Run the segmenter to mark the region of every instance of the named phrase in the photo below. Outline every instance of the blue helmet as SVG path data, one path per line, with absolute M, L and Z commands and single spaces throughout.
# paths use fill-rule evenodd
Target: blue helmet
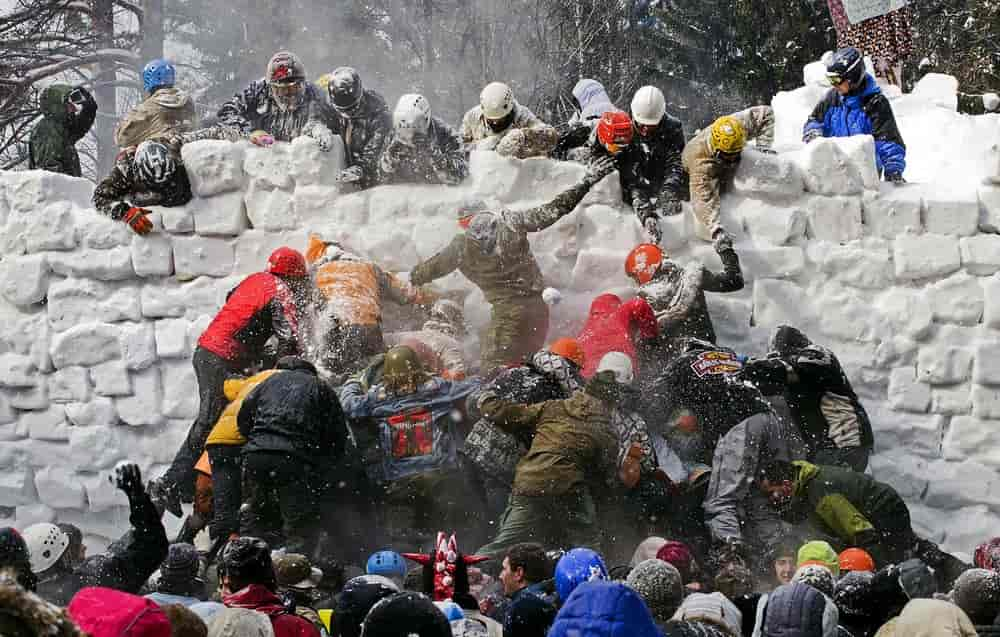
M 151 93 L 155 90 L 162 87 L 172 87 L 175 83 L 175 77 L 176 73 L 174 65 L 162 58 L 153 60 L 146 64 L 142 73 L 144 89 L 146 93 Z
M 398 553 L 388 550 L 383 550 L 375 553 L 370 556 L 367 562 L 366 569 L 366 574 L 376 575 L 380 575 L 388 577 L 394 576 L 405 577 L 407 570 L 406 564 L 402 556 Z
M 591 549 L 583 548 L 575 548 L 568 552 L 559 559 L 555 569 L 555 585 L 560 600 L 564 603 L 579 584 L 590 581 L 609 579 L 608 572 L 604 562 L 600 555 Z

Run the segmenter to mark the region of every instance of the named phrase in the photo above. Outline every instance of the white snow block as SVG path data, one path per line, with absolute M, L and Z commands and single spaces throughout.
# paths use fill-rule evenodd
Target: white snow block
M 928 234 L 924 235 L 905 235 L 898 237 L 894 243 L 894 258 L 896 278 L 903 280 L 918 280 L 947 275 L 959 269 L 961 265 L 959 246 L 957 238 L 938 234 Z
M 978 342 L 975 348 L 975 359 L 972 378 L 974 382 L 985 385 L 1000 385 L 1000 343 L 992 342 Z
M 891 239 L 904 233 L 917 234 L 922 231 L 921 214 L 923 201 L 921 188 L 917 186 L 902 188 L 887 184 L 881 184 L 877 193 L 873 191 L 865 191 L 862 201 L 862 214 L 867 233 L 873 236 Z
M 57 332 L 66 330 L 76 325 L 96 320 L 109 323 L 127 320 L 140 320 L 141 316 L 138 288 L 128 285 L 116 287 L 103 282 L 87 279 L 68 278 L 54 283 L 50 286 L 48 294 L 48 315 L 49 325 Z
M 861 171 L 841 147 L 836 138 L 820 138 L 806 145 L 805 150 L 797 157 L 802 171 L 806 191 L 824 195 L 860 195 L 864 189 L 865 181 Z
M 901 411 L 923 413 L 927 411 L 931 402 L 931 390 L 928 384 L 918 382 L 915 368 L 911 366 L 894 368 L 890 374 L 888 390 L 888 400 L 893 409 Z
M 916 340 L 922 340 L 929 336 L 932 326 L 932 311 L 926 295 L 923 291 L 906 288 L 892 288 L 877 298 L 874 305 L 879 317 L 885 321 L 891 328 Z
M 41 503 L 32 503 L 22 506 L 17 506 L 15 513 L 15 528 L 23 529 L 40 522 L 52 523 L 56 522 L 56 512 L 50 507 Z
M 48 377 L 48 385 L 49 397 L 52 402 L 59 403 L 85 402 L 89 400 L 91 392 L 88 369 L 78 366 L 71 366 L 58 370 Z
M 9 397 L 6 393 L 0 390 L 0 425 L 6 425 L 15 422 L 17 418 L 17 413 L 11 405 Z
M 506 202 L 512 200 L 512 188 L 516 181 L 521 161 L 511 157 L 504 157 L 489 151 L 472 151 L 469 159 L 470 179 L 472 190 L 475 196 L 485 199 L 491 198 Z M 605 178 L 602 182 L 618 181 L 618 176 L 616 172 Z M 595 198 L 602 194 L 591 189 Z M 620 186 L 618 192 L 618 201 L 621 201 Z M 609 184 L 604 187 L 615 188 Z M 604 185 L 599 183 L 595 188 Z
M 959 461 L 969 459 L 1000 470 L 1000 422 L 984 420 L 971 416 L 957 416 L 952 419 L 947 433 L 944 439 L 942 451 L 945 459 Z
M 142 323 L 131 323 L 123 324 L 119 336 L 119 340 L 121 347 L 121 356 L 128 370 L 142 370 L 151 366 L 158 361 L 153 323 L 148 322 Z
M 120 357 L 121 353 L 119 345 L 119 327 L 104 323 L 90 323 L 75 326 L 53 337 L 50 347 L 50 353 L 54 365 L 59 368 L 75 365 L 90 366 Z
M 69 448 L 76 467 L 81 470 L 92 472 L 111 468 L 118 462 L 126 458 L 125 451 L 121 446 L 116 427 L 92 426 L 88 427 L 70 427 L 70 435 Z
M 838 242 L 844 242 L 860 238 L 862 233 L 862 224 L 861 201 L 859 197 L 821 197 L 816 196 L 808 198 L 807 209 L 807 230 L 809 238 Z
M 77 243 L 83 248 L 100 249 L 109 249 L 121 246 L 129 246 L 136 235 L 125 222 L 113 220 L 104 215 L 96 213 L 92 210 L 76 210 L 77 221 L 75 230 Z
M 904 449 L 892 449 L 887 451 L 875 454 L 871 457 L 869 465 L 872 475 L 876 480 L 890 484 L 902 497 L 908 500 L 917 500 L 922 497 L 927 481 L 927 460 L 909 453 Z
M 241 190 L 245 181 L 243 169 L 245 145 L 221 140 L 202 140 L 183 145 L 181 151 L 182 158 L 190 180 L 193 192 L 200 197 L 213 197 L 220 194 Z
M 47 377 L 43 376 L 39 376 L 37 384 L 33 387 L 28 387 L 16 388 L 9 390 L 10 404 L 14 408 L 28 411 L 43 410 L 48 408 L 49 402 L 47 388 Z
M 51 340 L 51 331 L 47 323 L 41 322 L 34 331 L 35 335 L 35 339 L 32 343 L 29 351 L 29 355 L 40 372 L 46 373 L 50 373 L 55 370 L 49 352 L 49 348 Z
M 165 283 L 144 285 L 140 293 L 140 301 L 143 317 L 150 318 L 179 317 L 183 316 L 186 310 L 186 305 L 178 292 L 179 286 Z
M 979 223 L 979 205 L 976 193 L 968 189 L 949 188 L 935 187 L 927 190 L 924 194 L 925 216 L 925 225 L 927 232 L 945 235 L 970 236 L 976 234 Z
M 1000 235 L 992 234 L 979 234 L 971 237 L 964 237 L 960 239 L 960 250 L 963 267 L 972 274 L 986 276 L 993 274 L 1000 270 Z
M 184 419 L 193 419 L 198 415 L 199 401 L 198 385 L 193 368 L 189 361 L 163 363 L 163 395 L 162 412 L 167 418 Z
M 156 353 L 160 358 L 187 358 L 192 351 L 188 345 L 187 334 L 190 324 L 186 319 L 164 319 L 155 322 Z
M 237 236 L 250 225 L 246 215 L 243 194 L 239 192 L 232 192 L 206 199 L 194 199 L 188 206 L 194 220 L 196 234 L 206 236 Z
M 742 265 L 749 279 L 786 278 L 793 278 L 799 276 L 805 268 L 805 257 L 802 247 L 793 246 L 789 247 L 771 247 L 739 248 L 739 254 Z
M 128 396 L 132 394 L 132 385 L 124 360 L 115 359 L 93 366 L 90 370 L 90 376 L 94 386 L 95 393 L 100 396 Z
M 237 238 L 235 244 L 235 256 L 234 273 L 245 275 L 265 270 L 268 258 L 273 251 L 280 247 L 287 246 L 301 251 L 305 248 L 307 237 L 306 232 L 284 232 L 276 233 L 255 229 L 246 231 Z
M 511 192 L 528 194 L 529 198 L 551 199 L 563 191 L 579 183 L 586 173 L 586 169 L 581 163 L 566 161 L 557 161 L 540 157 L 534 157 L 520 160 L 516 178 Z
M 45 223 L 30 222 L 25 225 L 25 230 L 23 235 L 27 253 L 33 253 L 47 251 L 60 251 L 73 250 L 76 246 L 74 211 L 70 202 L 64 200 L 50 203 L 35 211 L 36 219 L 44 219 Z
M 136 275 L 143 278 L 152 277 L 162 277 L 171 275 L 174 271 L 173 256 L 173 247 L 170 235 L 159 233 L 152 233 L 145 236 L 134 235 L 129 246 L 133 265 Z
M 86 492 L 90 512 L 105 512 L 120 507 L 128 507 L 128 500 L 124 493 L 114 487 L 113 480 L 114 470 L 105 470 L 93 475 L 79 475 L 77 478 Z
M 49 271 L 48 258 L 45 254 L 22 256 L 12 256 L 8 254 L 0 263 L 0 292 L 7 301 L 19 307 L 28 306 L 42 301 L 46 296 L 49 280 Z
M 950 510 L 943 516 L 939 523 L 939 527 L 944 529 L 946 535 L 940 544 L 942 549 L 954 554 L 963 551 L 969 551 L 980 543 L 1000 526 L 1000 518 L 994 513 L 996 506 L 977 505 L 962 508 L 956 511 Z
M 873 425 L 876 451 L 880 453 L 886 451 L 898 451 L 927 458 L 940 458 L 941 437 L 947 420 L 945 416 L 934 414 L 921 414 L 893 411 L 886 402 L 870 402 L 865 403 Z
M 753 289 L 753 326 L 771 328 L 783 324 L 795 325 L 803 323 L 808 311 L 804 306 L 805 292 L 799 285 L 788 281 L 773 279 L 763 279 L 756 282 Z
M 718 341 L 730 343 L 745 338 L 750 327 L 753 307 L 749 298 L 740 298 L 733 294 L 709 294 L 706 298 L 710 313 L 716 330 L 721 337 Z
M 154 227 L 154 231 L 160 231 L 160 229 L 169 233 L 176 234 L 191 233 L 195 229 L 193 216 L 189 207 L 190 203 L 182 206 L 165 207 L 163 206 L 150 206 L 151 213 L 150 217 Z
M 18 422 L 18 428 L 33 440 L 62 441 L 68 440 L 69 431 L 65 416 L 65 412 L 62 406 L 53 406 L 47 409 L 22 413 Z
M 956 95 L 959 88 L 958 80 L 953 76 L 937 73 L 927 73 L 914 85 L 911 95 L 917 97 L 941 107 L 955 111 L 957 107 Z
M 69 253 L 48 253 L 48 263 L 52 271 L 63 276 L 96 279 L 104 281 L 114 281 L 132 278 L 135 274 L 132 265 L 130 249 L 125 247 L 116 247 L 106 250 L 85 249 Z
M 378 255 L 378 261 L 383 268 L 389 271 L 408 271 L 420 261 L 420 256 L 411 240 L 412 224 L 388 223 L 378 232 L 368 232 L 361 235 L 357 243 L 361 253 L 367 255 Z
M 755 199 L 734 199 L 730 200 L 734 215 L 742 219 L 743 228 L 756 244 L 785 245 L 806 236 L 807 216 L 803 210 L 789 205 L 774 205 Z
M 984 185 L 979 188 L 977 193 L 980 210 L 980 226 L 983 231 L 994 233 L 1000 233 L 1000 185 L 996 185 L 988 186 Z M 997 178 L 996 184 L 1000 184 L 1000 174 Z
M 876 163 L 874 138 L 870 135 L 852 135 L 852 136 L 836 138 L 836 141 L 847 156 L 849 160 L 860 172 L 865 190 L 878 190 L 880 186 L 879 174 Z
M 600 248 L 586 248 L 579 253 L 572 274 L 570 287 L 575 290 L 592 290 L 595 281 L 600 281 L 603 289 L 628 286 L 629 283 L 624 274 L 624 270 L 622 266 L 622 254 L 617 251 L 608 250 Z
M 295 188 L 292 204 L 295 216 L 300 221 L 301 225 L 311 230 L 327 226 L 355 229 L 363 224 L 366 218 L 366 208 L 362 208 L 347 206 L 339 211 L 349 214 L 354 213 L 353 218 L 338 219 L 336 223 L 332 218 L 332 211 L 337 209 L 336 202 L 342 197 L 336 187 L 319 184 L 300 185 Z
M 157 425 L 164 421 L 161 411 L 162 391 L 159 368 L 154 366 L 144 370 L 132 373 L 133 395 L 129 397 L 121 397 L 116 399 L 115 404 L 121 421 L 128 425 L 134 426 Z
M 283 189 L 288 190 L 293 189 L 292 170 L 292 144 L 283 142 L 278 142 L 269 147 L 260 147 L 252 145 L 244 145 L 244 161 L 243 166 L 244 172 L 251 178 L 251 188 Z
M 533 246 L 547 247 L 556 258 L 572 257 L 578 254 L 581 248 L 598 246 L 607 250 L 620 251 L 621 259 L 636 245 L 645 241 L 645 235 L 634 214 L 630 208 L 614 207 L 597 204 L 578 209 L 545 231 L 530 236 Z M 671 234 L 671 230 L 661 218 L 661 228 L 665 235 Z M 683 215 L 677 215 L 666 219 L 680 220 Z
M 412 226 L 410 243 L 416 250 L 419 260 L 424 260 L 429 258 L 446 247 L 451 241 L 456 233 L 457 225 L 454 219 L 434 217 Z M 576 236 L 576 224 L 571 222 L 567 224 L 560 222 L 543 233 L 537 233 L 529 237 L 535 255 L 549 253 L 551 249 L 556 250 L 564 246 L 571 247 L 575 256 Z
M 333 184 L 336 177 L 345 166 L 345 151 L 343 141 L 339 135 L 334 135 L 330 150 L 325 152 L 321 151 L 316 141 L 309 136 L 300 136 L 292 140 L 291 147 L 290 174 L 298 186 L 317 184 Z
M 91 400 L 87 402 L 69 403 L 65 405 L 65 416 L 74 427 L 108 426 L 117 425 L 119 420 L 113 401 L 109 398 L 96 396 Z
M 950 510 L 966 505 L 985 505 L 992 506 L 1000 500 L 1000 484 L 997 477 L 996 471 L 978 462 L 968 460 L 956 463 L 939 460 L 929 464 L 928 472 L 934 479 L 929 480 L 924 502 L 930 506 Z
M 893 270 L 888 242 L 878 239 L 866 239 L 842 244 L 835 244 L 823 242 L 811 242 L 806 249 L 809 260 L 818 264 L 823 272 L 839 282 L 851 287 L 872 290 L 883 290 L 891 287 L 893 282 Z
M 8 467 L 0 475 L 0 506 L 7 507 L 19 507 L 37 501 L 37 496 L 34 485 L 34 476 L 31 469 Z
M 950 385 L 960 383 L 969 379 L 971 371 L 972 359 L 972 353 L 970 349 L 936 344 L 921 347 L 918 356 L 918 378 L 923 382 L 935 385 Z
M 233 270 L 235 255 L 234 247 L 232 242 L 222 239 L 188 236 L 190 237 L 174 237 L 173 243 L 175 272 L 180 279 L 188 279 L 203 275 L 215 277 L 229 276 Z
M 873 341 L 874 335 L 872 322 L 867 320 L 869 307 L 868 300 L 849 288 L 830 285 L 818 298 L 810 296 L 812 308 L 820 318 L 820 330 L 828 336 L 851 343 Z
M 85 179 L 46 171 L 35 170 L 20 172 L 5 179 L 7 186 L 7 198 L 9 199 L 11 211 L 31 214 L 37 212 L 39 204 L 62 200 L 68 201 L 78 207 L 87 208 L 92 206 L 93 182 Z
M 970 388 L 968 384 L 962 384 L 957 386 L 944 388 L 934 388 L 932 391 L 932 400 L 930 410 L 933 413 L 948 415 L 955 415 L 968 414 L 972 407 L 972 400 L 970 394 Z
M 996 329 L 1000 329 L 1000 272 L 986 279 L 983 280 L 983 284 L 985 297 L 984 314 L 983 321 L 986 326 Z
M 751 147 L 743 155 L 734 177 L 732 188 L 734 194 L 772 201 L 787 201 L 801 196 L 805 188 L 801 171 L 795 163 L 786 157 L 758 152 Z
M 973 414 L 979 418 L 984 419 L 1000 419 L 1000 388 L 993 386 L 989 386 L 975 385 L 972 391 Z
M 35 484 L 40 501 L 48 506 L 59 509 L 82 509 L 85 504 L 85 492 L 83 486 L 72 470 L 62 467 L 51 466 L 40 469 L 35 475 Z
M 258 181 L 253 181 L 244 197 L 247 215 L 253 228 L 272 231 L 291 230 L 300 227 L 300 220 L 295 212 L 293 196 L 290 192 L 279 189 L 258 186 Z
M 964 273 L 958 273 L 946 279 L 933 283 L 928 289 L 928 294 L 931 301 L 934 319 L 940 322 L 947 322 L 965 325 L 973 325 L 978 324 L 983 314 L 984 304 L 984 292 L 978 278 Z
M 35 365 L 30 357 L 11 353 L 0 354 L 0 387 L 16 388 L 21 387 L 35 387 L 38 383 L 38 373 Z
M 193 319 L 188 329 L 188 342 L 192 344 L 192 346 L 196 345 L 201 336 L 208 327 L 215 316 L 204 314 L 193 318 Z

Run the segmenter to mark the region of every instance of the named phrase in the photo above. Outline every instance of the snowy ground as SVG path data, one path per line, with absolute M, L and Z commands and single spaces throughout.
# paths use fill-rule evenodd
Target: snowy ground
M 334 183 L 340 155 L 319 153 L 310 140 L 264 149 L 209 140 L 183 149 L 197 197 L 186 208 L 159 210 L 156 233 L 143 239 L 91 210 L 89 182 L 38 172 L 0 173 L 0 467 L 0 524 L 59 519 L 80 525 L 96 547 L 124 528 L 123 499 L 108 485 L 107 474 L 118 460 L 135 459 L 148 475 L 157 475 L 171 458 L 197 409 L 196 384 L 189 360 L 195 340 L 230 288 L 244 275 L 259 270 L 272 249 L 284 244 L 303 249 L 307 230 L 318 230 L 402 272 L 443 246 L 456 231 L 455 208 L 467 196 L 484 197 L 513 208 L 543 202 L 579 178 L 583 167 L 540 159 L 522 161 L 475 153 L 470 180 L 456 188 L 394 186 L 343 194 Z M 839 355 L 872 414 L 878 444 L 872 473 L 896 486 L 911 504 L 917 529 L 954 551 L 966 552 L 1000 526 L 1000 237 L 1000 187 L 981 185 L 982 178 L 997 171 L 995 150 L 1000 118 L 957 116 L 939 77 L 935 86 L 892 100 L 910 152 L 907 187 L 880 186 L 874 174 L 871 138 L 820 141 L 803 150 L 797 140 L 806 115 L 823 91 L 811 86 L 777 96 L 779 157 L 748 151 L 732 192 L 724 201 L 724 223 L 734 232 L 748 282 L 744 292 L 709 299 L 721 341 L 749 354 L 761 353 L 774 325 L 793 322 Z M 549 336 L 575 334 L 594 294 L 610 290 L 628 293 L 623 256 L 642 237 L 633 214 L 622 205 L 615 174 L 596 187 L 574 213 L 532 240 L 549 284 L 562 291 Z M 721 267 L 711 247 L 694 238 L 691 215 L 666 219 L 665 246 L 679 260 L 694 258 Z M 471 292 L 466 305 L 471 335 L 484 325 L 489 311 L 478 292 Z M 443 286 L 469 288 L 455 274 Z

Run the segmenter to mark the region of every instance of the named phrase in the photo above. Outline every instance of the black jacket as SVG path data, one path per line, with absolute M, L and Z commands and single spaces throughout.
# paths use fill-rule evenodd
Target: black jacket
M 375 185 L 378 175 L 379 160 L 392 129 L 392 116 L 383 97 L 377 92 L 365 89 L 361 109 L 355 117 L 347 118 L 327 103 L 323 103 L 320 109 L 322 120 L 333 134 L 340 136 L 344 142 L 347 166 L 359 166 L 362 171 L 362 179 L 359 184 L 363 189 Z
M 349 434 L 344 416 L 336 393 L 326 382 L 307 372 L 290 370 L 269 378 L 255 388 L 244 400 L 238 415 L 238 429 L 248 441 L 242 450 L 244 454 L 258 452 L 276 452 L 290 454 L 311 465 L 325 464 L 337 459 L 344 454 Z
M 677 200 L 683 199 L 684 174 L 681 157 L 685 144 L 685 137 L 681 121 L 668 114 L 664 114 L 653 135 L 648 138 L 642 138 L 636 133 L 631 144 L 624 152 L 619 164 L 619 172 L 623 198 L 626 204 L 633 204 L 636 198 L 648 203 L 651 199 L 663 196 L 671 196 Z
M 256 130 L 263 130 L 273 136 L 276 141 L 291 142 L 294 138 L 306 133 L 309 128 L 315 125 L 322 125 L 323 99 L 319 89 L 311 83 L 306 83 L 306 90 L 301 104 L 295 109 L 288 111 L 282 111 L 271 97 L 269 83 L 261 78 L 250 83 L 248 87 L 223 104 L 217 114 L 219 123 L 224 126 L 237 129 L 242 135 L 247 135 Z
M 130 498 L 130 517 L 131 531 L 109 547 L 107 553 L 90 557 L 72 571 L 56 570 L 39 580 L 36 592 L 44 599 L 59 606 L 66 606 L 80 589 L 93 586 L 107 587 L 134 594 L 138 593 L 147 580 L 168 555 L 168 540 L 158 512 L 147 493 L 143 493 L 140 497 Z
M 171 148 L 171 152 L 176 154 L 177 168 L 166 184 L 148 184 L 139 178 L 134 166 L 135 147 L 130 147 L 119 152 L 110 175 L 100 182 L 94 190 L 93 202 L 97 210 L 115 220 L 121 220 L 131 207 L 143 207 L 154 206 L 175 207 L 187 204 L 192 198 L 191 185 L 185 168 L 180 159 L 179 150 Z
M 468 175 L 468 165 L 466 153 L 456 132 L 439 118 L 432 118 L 429 130 L 425 139 L 413 146 L 409 146 L 397 140 L 394 135 L 390 135 L 379 161 L 379 183 L 436 183 L 456 184 Z

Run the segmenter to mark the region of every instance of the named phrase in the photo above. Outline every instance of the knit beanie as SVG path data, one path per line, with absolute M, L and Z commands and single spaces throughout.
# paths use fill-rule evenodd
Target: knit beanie
M 963 610 L 976 625 L 985 625 L 992 624 L 1000 611 L 1000 572 L 977 568 L 965 571 L 956 580 L 950 595 L 952 601 Z
M 797 568 L 807 564 L 820 564 L 826 566 L 836 579 L 840 577 L 839 556 L 827 541 L 816 540 L 805 543 L 800 547 L 797 557 Z
M 626 584 L 641 596 L 657 622 L 664 622 L 670 619 L 680 604 L 684 596 L 684 589 L 680 573 L 673 565 L 658 559 L 648 559 L 640 563 L 631 571 L 626 580 Z
M 681 604 L 672 619 L 677 620 L 710 623 L 722 628 L 733 637 L 739 637 L 742 633 L 742 615 L 736 606 L 721 593 L 716 592 L 711 594 L 697 593 L 691 593 Z
M 872 616 L 875 604 L 872 589 L 874 574 L 866 571 L 850 571 L 836 583 L 833 597 L 841 616 L 846 619 L 866 619 Z
M 657 553 L 663 546 L 667 544 L 667 540 L 661 537 L 656 536 L 652 536 L 642 541 L 637 547 L 628 566 L 634 567 L 641 562 L 650 559 L 657 558 Z
M 692 581 L 694 574 L 694 558 L 692 553 L 688 546 L 682 542 L 673 540 L 669 540 L 656 552 L 656 558 L 669 563 L 673 565 L 680 573 L 684 584 L 688 584 Z
M 807 564 L 797 569 L 793 577 L 793 581 L 803 583 L 813 587 L 828 597 L 832 598 L 834 593 L 835 583 L 835 578 L 829 569 L 823 565 L 815 564 Z
M 214 616 L 208 631 L 208 637 L 274 637 L 274 632 L 271 621 L 267 615 L 250 609 L 234 608 L 225 608 Z

